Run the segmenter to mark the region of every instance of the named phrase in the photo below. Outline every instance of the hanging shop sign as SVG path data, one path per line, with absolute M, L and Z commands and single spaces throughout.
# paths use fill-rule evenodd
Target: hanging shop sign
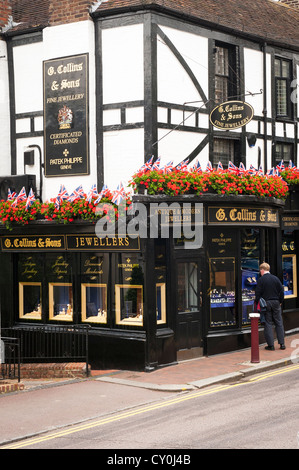
M 279 227 L 279 214 L 278 210 L 266 208 L 255 208 L 233 207 L 213 207 L 208 207 L 208 224 L 220 224 L 241 225 L 260 226 L 262 225 L 272 227 Z
M 237 128 L 242 127 L 249 123 L 253 117 L 254 113 L 252 106 L 245 102 L 239 101 L 228 101 L 217 106 L 213 109 L 210 115 L 210 120 L 212 124 L 216 127 L 220 129 L 228 130 Z
M 60 176 L 84 175 L 89 174 L 89 140 L 88 123 L 89 119 L 88 106 L 88 54 L 74 56 L 44 61 L 44 153 L 45 177 Z

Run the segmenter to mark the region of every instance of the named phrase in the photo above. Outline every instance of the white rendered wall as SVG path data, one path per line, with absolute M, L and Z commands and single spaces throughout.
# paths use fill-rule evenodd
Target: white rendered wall
M 103 80 L 102 84 L 103 94 L 103 104 L 127 102 L 144 99 L 144 71 L 143 48 L 143 24 L 106 29 L 102 30 L 102 60 Z M 104 181 L 111 190 L 116 189 L 121 180 L 125 184 L 130 180 L 132 176 L 141 166 L 144 162 L 144 129 L 133 129 L 131 130 L 121 130 L 110 132 L 104 132 Z M 144 107 L 126 109 L 126 124 L 132 124 L 136 122 L 144 122 Z M 103 112 L 103 125 L 120 125 L 120 110 L 108 110 Z
M 121 181 L 125 187 L 131 179 L 134 173 L 141 167 L 144 162 L 144 129 L 133 129 L 131 130 L 113 131 L 104 133 L 104 175 L 105 184 L 112 190 L 116 189 Z
M 143 100 L 144 96 L 144 80 L 143 47 L 143 25 L 140 24 L 136 25 L 126 26 L 102 30 L 102 57 L 103 79 L 102 88 L 103 86 L 103 104 L 108 104 L 128 101 Z
M 10 120 L 9 97 L 8 67 L 7 53 L 6 42 L 1 40 L 0 41 L 0 143 L 1 141 L 0 150 L 0 175 L 10 175 L 11 171 L 10 142 Z

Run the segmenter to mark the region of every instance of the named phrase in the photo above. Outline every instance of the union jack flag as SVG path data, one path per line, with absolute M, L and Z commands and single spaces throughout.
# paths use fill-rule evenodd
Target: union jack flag
M 97 196 L 97 189 L 96 184 L 93 184 L 91 188 L 91 189 L 88 194 L 87 199 L 89 203 L 91 202 L 92 198 Z
M 25 209 L 27 211 L 30 206 L 32 205 L 35 200 L 35 196 L 33 191 L 31 187 L 29 194 L 27 198 Z
M 251 163 L 249 170 L 248 171 L 250 175 L 254 175 L 258 172 L 257 171 L 253 166 Z
M 257 173 L 259 176 L 263 176 L 264 173 L 263 172 L 262 166 L 260 165 L 258 170 Z
M 222 171 L 223 169 L 222 163 L 219 161 L 218 163 L 217 170 L 220 171 L 218 170 Z
M 173 161 L 168 162 L 163 168 L 161 168 L 164 174 L 168 174 L 172 172 L 174 168 L 173 167 Z
M 138 171 L 138 173 L 140 172 L 144 173 L 151 170 L 152 168 L 153 157 L 154 159 L 153 155 L 147 162 L 142 165 Z
M 177 170 L 182 171 L 186 171 L 188 170 L 188 166 L 189 160 L 188 158 L 185 160 L 184 160 L 181 162 L 176 166 Z
M 152 167 L 152 171 L 155 171 L 159 170 L 160 166 L 160 162 L 161 160 L 159 156 L 156 161 L 153 163 Z
M 60 188 L 58 195 L 59 196 L 61 200 L 65 200 L 69 198 L 68 192 L 67 191 L 64 185 L 61 185 Z
M 17 196 L 14 200 L 12 204 L 12 206 L 14 206 L 19 202 L 26 200 L 27 198 L 25 187 L 23 187 Z
M 17 193 L 13 191 L 13 193 L 10 189 L 9 187 L 8 190 L 8 196 L 7 201 L 11 201 L 16 198 L 17 194 Z
M 276 167 L 276 168 L 279 172 L 284 170 L 285 166 L 284 168 L 284 163 L 282 159 L 281 161 Z
M 94 203 L 95 205 L 99 203 L 101 201 L 102 197 L 106 195 L 109 190 L 107 186 L 107 185 L 104 184 L 102 189 L 98 196 L 98 197 Z
M 239 174 L 241 174 L 241 175 L 246 173 L 246 169 L 243 163 L 241 162 L 239 166 Z
M 288 168 L 290 169 L 294 169 L 295 170 L 297 168 L 294 163 L 290 160 L 289 163 Z
M 208 163 L 206 167 L 206 172 L 212 172 L 213 170 L 213 169 L 212 165 L 210 161 L 208 161 Z
M 117 205 L 119 205 L 123 199 L 124 199 L 126 195 L 125 190 L 122 183 L 120 183 L 117 188 L 113 193 L 112 202 L 113 203 Z
M 238 167 L 234 165 L 231 161 L 229 161 L 228 166 L 228 171 L 233 173 L 238 174 L 239 172 Z
M 69 197 L 68 201 L 72 202 L 76 199 L 79 198 L 83 198 L 84 196 L 84 191 L 82 185 L 81 185 L 77 187 Z
M 199 160 L 198 162 L 198 158 L 192 168 L 192 170 L 197 172 L 200 173 L 202 172 L 202 169 Z
M 267 176 L 276 176 L 277 173 L 275 169 L 272 167 L 271 169 L 267 171 Z

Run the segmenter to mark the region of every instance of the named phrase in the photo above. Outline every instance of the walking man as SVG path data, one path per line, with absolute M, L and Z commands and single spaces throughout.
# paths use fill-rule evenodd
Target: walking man
M 278 341 L 280 345 L 280 349 L 285 349 L 284 338 L 284 329 L 283 325 L 281 307 L 284 297 L 284 289 L 278 277 L 270 273 L 270 266 L 266 263 L 262 263 L 259 268 L 261 276 L 258 280 L 255 293 L 255 298 L 256 304 L 263 297 L 267 304 L 267 309 L 265 313 L 265 319 L 264 334 L 267 345 L 264 349 L 270 350 L 274 350 L 274 339 L 272 325 L 274 323 Z

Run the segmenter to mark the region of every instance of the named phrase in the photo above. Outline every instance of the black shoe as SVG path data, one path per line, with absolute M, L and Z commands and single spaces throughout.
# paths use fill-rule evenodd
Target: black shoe
M 266 346 L 265 349 L 267 350 L 271 350 L 271 351 L 275 350 L 274 346 Z
M 285 350 L 286 348 L 285 344 L 281 344 L 280 347 L 281 350 Z

